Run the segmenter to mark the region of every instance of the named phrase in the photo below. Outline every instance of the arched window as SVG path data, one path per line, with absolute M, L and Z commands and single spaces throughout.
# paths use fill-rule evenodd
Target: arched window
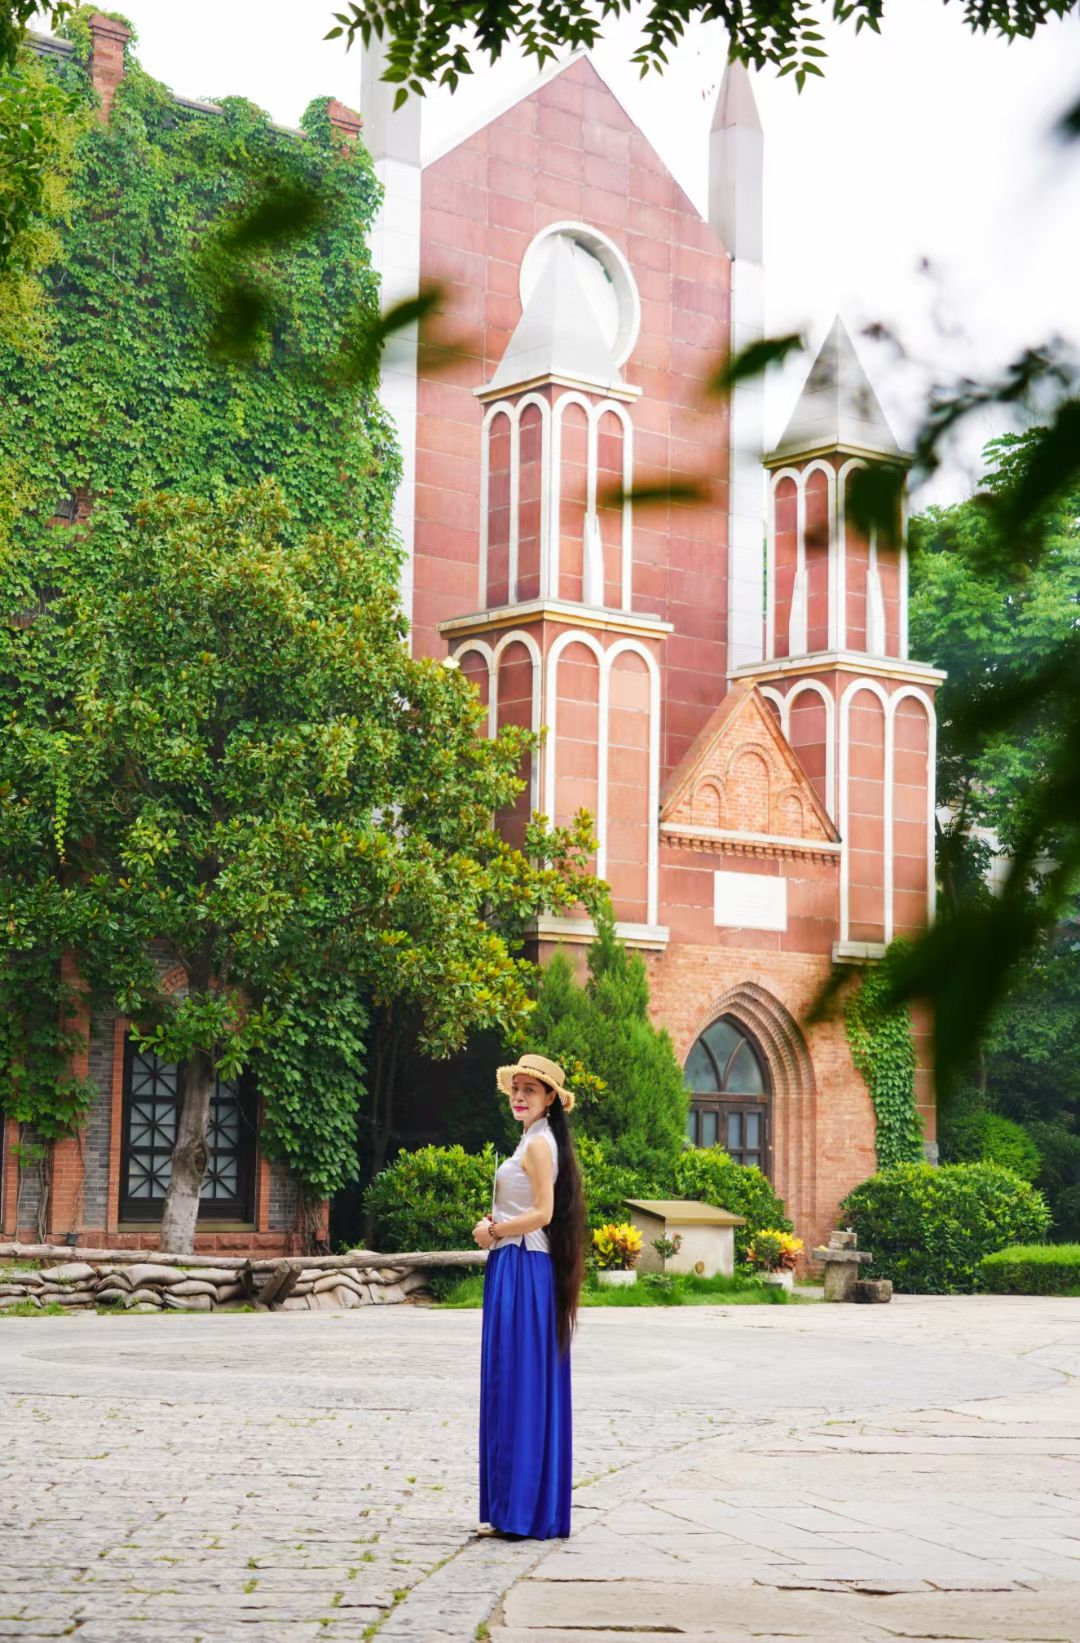
M 137 1048 L 129 1037 L 125 1046 L 124 1077 L 124 1124 L 121 1171 L 120 1214 L 123 1221 L 160 1221 L 169 1183 L 179 1107 L 179 1066 L 163 1062 L 152 1050 Z M 254 1175 L 256 1124 L 256 1099 L 250 1078 L 243 1073 L 235 1080 L 216 1079 L 207 1132 L 208 1159 L 200 1196 L 200 1219 L 252 1222 L 254 1218 Z
M 695 1146 L 721 1145 L 736 1162 L 756 1166 L 768 1173 L 769 1161 L 770 1092 L 766 1066 L 755 1044 L 732 1018 L 724 1016 L 711 1024 L 695 1043 L 685 1065 L 685 1079 L 692 1098 L 686 1133 Z

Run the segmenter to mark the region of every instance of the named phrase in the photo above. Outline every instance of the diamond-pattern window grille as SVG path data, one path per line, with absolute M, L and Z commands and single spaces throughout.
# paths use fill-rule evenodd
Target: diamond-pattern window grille
M 121 1214 L 126 1219 L 159 1219 L 171 1177 L 171 1158 L 176 1140 L 181 1068 L 161 1061 L 152 1050 L 141 1050 L 128 1043 L 125 1067 L 125 1124 Z M 250 1188 L 254 1158 L 254 1129 L 251 1094 L 243 1079 L 217 1079 L 212 1097 L 207 1134 L 208 1160 L 200 1195 L 202 1213 L 230 1218 L 250 1219 L 252 1211 Z

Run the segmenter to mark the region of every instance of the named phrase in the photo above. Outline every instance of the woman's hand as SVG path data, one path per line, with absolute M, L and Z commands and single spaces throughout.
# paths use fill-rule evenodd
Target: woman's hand
M 496 1241 L 491 1234 L 490 1218 L 485 1217 L 474 1226 L 472 1235 L 476 1244 L 482 1249 L 490 1249 L 494 1247 Z

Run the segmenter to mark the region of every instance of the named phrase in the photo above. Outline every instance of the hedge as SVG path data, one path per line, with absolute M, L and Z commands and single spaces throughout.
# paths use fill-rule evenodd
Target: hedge
M 994 1164 L 904 1165 L 876 1174 L 855 1188 L 840 1205 L 839 1221 L 856 1231 L 860 1248 L 873 1253 L 872 1276 L 891 1279 L 898 1290 L 919 1293 L 967 1293 L 982 1287 L 982 1258 L 1011 1244 L 1037 1242 L 1047 1231 L 1051 1217 L 1043 1194 L 1013 1172 Z
M 472 1226 L 490 1208 L 495 1155 L 490 1145 L 480 1154 L 468 1154 L 460 1145 L 440 1147 L 434 1145 L 401 1154 L 370 1183 L 364 1203 L 373 1214 L 375 1247 L 388 1253 L 409 1250 L 470 1247 Z M 627 1218 L 623 1201 L 628 1198 L 679 1198 L 699 1200 L 744 1216 L 747 1224 L 735 1232 L 736 1261 L 746 1260 L 746 1246 L 756 1231 L 766 1228 L 793 1230 L 782 1203 L 765 1176 L 755 1168 L 737 1164 L 719 1148 L 685 1150 L 668 1172 L 638 1172 L 616 1161 L 606 1142 L 580 1135 L 574 1139 L 582 1172 L 589 1224 L 593 1227 Z
M 983 1287 L 993 1293 L 1033 1295 L 1080 1295 L 1080 1243 L 1055 1245 L 1012 1245 L 984 1257 L 980 1264 Z
M 469 1154 L 459 1145 L 440 1147 L 431 1145 L 412 1152 L 402 1151 L 372 1182 L 365 1195 L 365 1207 L 373 1216 L 374 1247 L 385 1252 L 472 1248 L 471 1231 L 479 1219 L 490 1211 L 496 1155 L 490 1144 L 479 1154 Z

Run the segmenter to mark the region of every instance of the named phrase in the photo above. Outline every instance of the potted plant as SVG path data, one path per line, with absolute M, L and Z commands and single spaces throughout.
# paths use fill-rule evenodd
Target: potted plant
M 634 1285 L 637 1275 L 634 1267 L 642 1249 L 642 1233 L 629 1223 L 609 1223 L 593 1231 L 593 1248 L 596 1261 L 598 1282 L 612 1286 Z
M 756 1273 L 760 1274 L 764 1282 L 791 1290 L 793 1283 L 793 1274 L 803 1247 L 803 1241 L 789 1233 L 774 1229 L 762 1229 L 755 1233 L 747 1251 L 747 1258 Z

